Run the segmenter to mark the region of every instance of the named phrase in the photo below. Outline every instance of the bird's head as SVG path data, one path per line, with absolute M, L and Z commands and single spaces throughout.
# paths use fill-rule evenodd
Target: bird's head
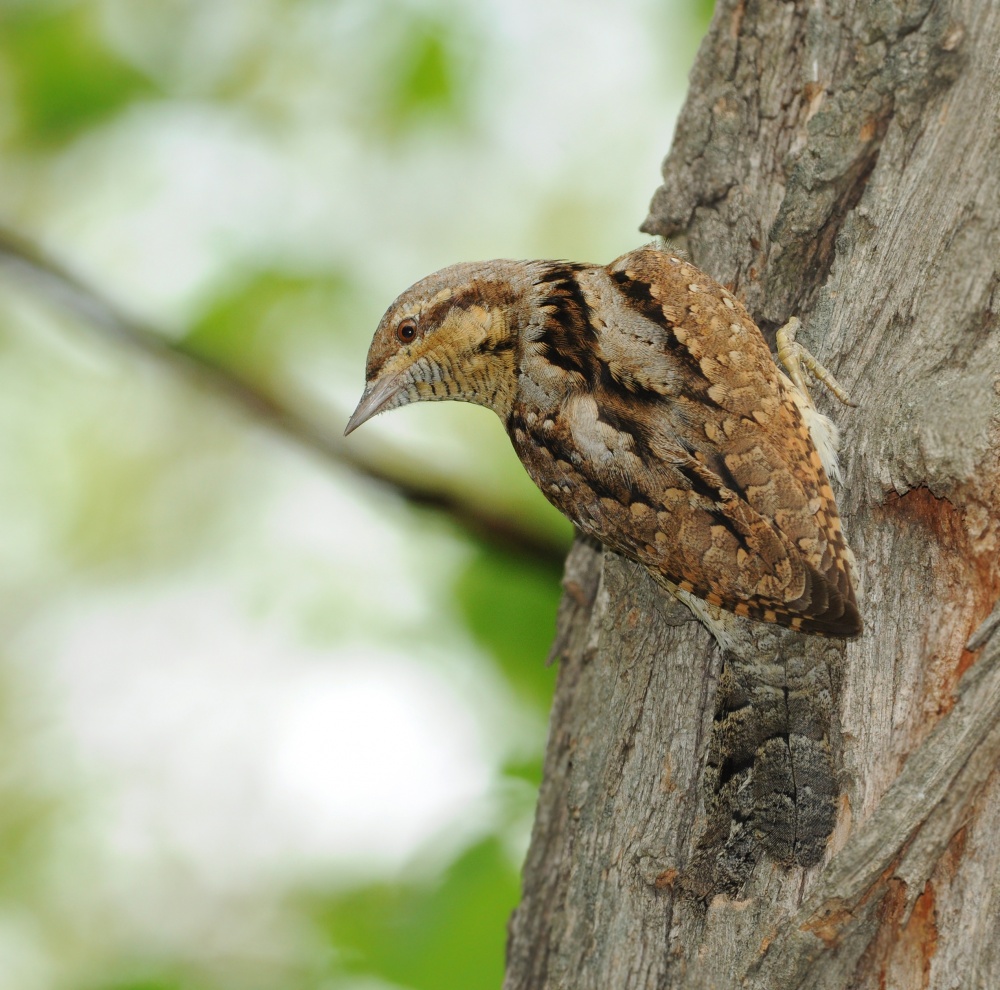
M 477 403 L 493 409 L 504 419 L 510 411 L 516 380 L 519 311 L 524 293 L 524 262 L 492 261 L 451 266 L 423 279 L 399 296 L 383 317 L 375 333 L 367 358 L 365 391 L 346 428 L 345 435 L 379 413 L 413 402 L 451 399 Z

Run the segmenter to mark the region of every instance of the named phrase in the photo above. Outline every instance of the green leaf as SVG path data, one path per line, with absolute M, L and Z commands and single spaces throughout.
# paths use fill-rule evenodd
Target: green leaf
M 152 82 L 107 47 L 97 32 L 91 11 L 81 5 L 57 11 L 38 3 L 0 12 L 0 56 L 11 72 L 22 138 L 30 142 L 59 143 L 116 112 L 133 100 L 156 92 Z
M 696 20 L 701 27 L 703 31 L 707 31 L 714 13 L 715 5 L 715 0 L 693 0 L 693 7 Z
M 545 665 L 555 631 L 555 618 L 561 594 L 561 568 L 541 566 L 481 544 L 468 564 L 459 572 L 454 585 L 455 600 L 468 629 L 479 644 L 494 656 L 509 681 L 521 695 L 546 712 L 550 706 L 554 683 L 554 669 Z
M 336 276 L 311 277 L 278 272 L 264 272 L 214 302 L 194 325 L 183 339 L 183 349 L 239 373 L 248 380 L 261 385 L 272 383 L 278 377 L 290 345 L 322 323 L 330 323 L 346 292 L 346 281 Z
M 332 899 L 318 908 L 319 922 L 338 954 L 340 970 L 355 974 L 366 973 L 414 990 L 496 990 L 502 983 L 507 920 L 520 894 L 518 876 L 497 840 L 491 838 L 467 850 L 445 873 L 437 883 L 425 885 L 377 885 Z
M 386 82 L 383 116 L 391 131 L 400 132 L 422 124 L 430 117 L 453 124 L 464 121 L 467 102 L 470 64 L 461 55 L 461 46 L 454 30 L 444 23 L 428 19 L 413 22 L 401 35 L 402 43 L 391 50 L 384 75 Z

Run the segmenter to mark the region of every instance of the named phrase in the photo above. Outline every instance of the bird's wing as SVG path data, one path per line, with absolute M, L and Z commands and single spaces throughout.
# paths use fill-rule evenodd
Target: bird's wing
M 601 318 L 589 346 L 594 354 L 585 385 L 571 392 L 548 419 L 532 464 L 522 451 L 522 457 L 544 492 L 586 532 L 660 573 L 668 582 L 733 612 L 812 632 L 854 636 L 861 630 L 851 575 L 851 556 L 843 537 L 833 493 L 802 416 L 757 327 L 734 297 L 694 267 L 663 252 L 649 249 L 629 253 L 583 284 Z

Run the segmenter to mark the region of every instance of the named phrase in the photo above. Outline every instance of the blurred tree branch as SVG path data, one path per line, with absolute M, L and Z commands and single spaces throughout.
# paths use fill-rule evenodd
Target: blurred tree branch
M 426 464 L 408 465 L 405 457 L 394 451 L 391 457 L 375 458 L 363 455 L 361 445 L 350 445 L 317 417 L 307 415 L 224 366 L 186 347 L 183 339 L 176 341 L 129 315 L 22 234 L 0 224 L 0 264 L 13 273 L 27 277 L 49 301 L 74 314 L 85 325 L 102 334 L 107 339 L 141 353 L 186 378 L 191 385 L 212 394 L 281 435 L 335 463 L 388 487 L 412 504 L 441 511 L 475 537 L 510 552 L 549 566 L 561 566 L 568 547 L 563 541 L 521 524 L 518 519 L 492 509 L 486 502 L 456 493 L 446 477 L 429 472 Z

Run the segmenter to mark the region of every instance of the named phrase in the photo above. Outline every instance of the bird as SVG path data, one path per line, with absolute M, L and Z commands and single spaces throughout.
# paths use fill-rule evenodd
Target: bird
M 364 393 L 346 428 L 345 436 L 377 414 L 418 401 L 459 400 L 489 407 L 499 416 L 526 471 L 545 496 L 582 531 L 613 551 L 637 561 L 709 626 L 733 615 L 821 636 L 851 638 L 862 634 L 853 555 L 844 536 L 830 477 L 837 477 L 837 428 L 816 409 L 806 387 L 802 365 L 848 402 L 834 378 L 794 340 L 799 322 L 793 318 L 778 332 L 778 351 L 790 374 L 780 371 L 758 326 L 735 295 L 678 254 L 655 243 L 632 250 L 606 265 L 540 260 L 499 260 L 451 265 L 417 282 L 394 301 L 378 325 L 368 353 Z

